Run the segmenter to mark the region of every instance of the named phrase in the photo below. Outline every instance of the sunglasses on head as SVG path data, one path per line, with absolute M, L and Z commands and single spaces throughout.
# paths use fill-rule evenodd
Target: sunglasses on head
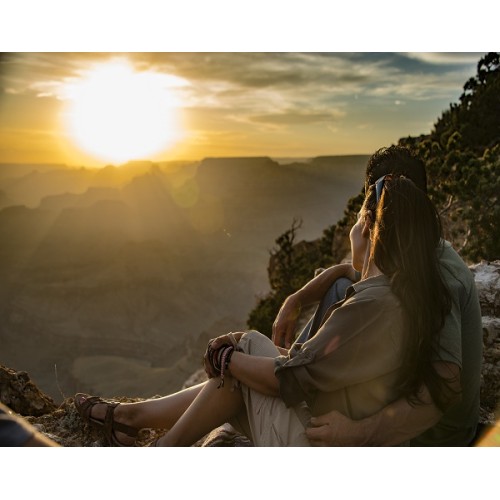
M 376 198 L 376 204 L 378 204 L 379 200 L 380 200 L 385 183 L 385 181 L 389 181 L 393 179 L 395 175 L 391 174 L 386 174 L 378 179 L 374 184 L 375 188 Z

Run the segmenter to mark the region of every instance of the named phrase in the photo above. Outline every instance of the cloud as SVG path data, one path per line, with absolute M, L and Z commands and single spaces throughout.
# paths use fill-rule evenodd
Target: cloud
M 182 107 L 182 113 L 189 130 L 204 137 L 210 132 L 222 133 L 230 129 L 247 137 L 271 130 L 278 132 L 295 132 L 284 127 L 296 127 L 302 134 L 308 125 L 317 135 L 317 124 L 323 124 L 325 130 L 342 122 L 343 131 L 356 122 L 367 123 L 383 121 L 388 109 L 395 109 L 398 102 L 403 105 L 406 116 L 413 114 L 427 123 L 429 116 L 435 116 L 451 101 L 459 97 L 464 83 L 475 73 L 476 65 L 482 54 L 464 53 L 257 53 L 238 52 L 216 53 L 154 53 L 30 53 L 12 54 L 0 60 L 0 78 L 5 100 L 13 98 L 15 93 L 24 93 L 35 99 L 37 95 L 61 97 L 60 90 L 86 73 L 92 66 L 120 57 L 127 58 L 136 71 L 153 73 L 188 83 L 175 89 Z M 48 102 L 56 99 L 36 99 Z M 5 88 L 14 94 L 5 94 Z
M 250 120 L 254 122 L 275 125 L 296 125 L 331 122 L 337 121 L 345 115 L 345 113 L 340 111 L 326 112 L 310 112 L 290 111 L 288 112 L 251 116 Z
M 305 106 L 314 101 L 313 107 L 340 107 L 342 100 L 354 96 L 382 96 L 390 94 L 418 99 L 441 97 L 464 84 L 463 64 L 475 66 L 481 55 L 474 53 L 292 53 L 226 53 L 32 53 L 14 54 L 0 61 L 0 74 L 9 89 L 50 93 L 56 83 L 77 77 L 92 65 L 119 57 L 127 57 L 138 71 L 152 71 L 179 77 L 190 82 L 190 87 L 182 91 L 187 106 L 235 107 L 262 109 L 277 102 L 277 108 Z
M 442 52 L 427 52 L 423 53 L 411 52 L 404 55 L 416 60 L 431 64 L 440 65 L 452 65 L 475 64 L 486 54 L 484 53 L 462 52 L 452 52 L 448 53 Z

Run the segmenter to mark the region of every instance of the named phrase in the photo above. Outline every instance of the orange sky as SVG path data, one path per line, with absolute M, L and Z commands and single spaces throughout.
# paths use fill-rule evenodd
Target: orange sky
M 209 156 L 247 156 L 302 157 L 344 154 L 370 154 L 377 148 L 396 142 L 400 137 L 428 133 L 441 112 L 458 99 L 464 83 L 473 75 L 482 53 L 230 53 L 28 53 L 3 53 L 0 62 L 0 162 L 65 163 L 71 165 L 98 166 L 110 163 L 117 164 L 136 159 L 159 161 L 178 159 L 198 159 Z

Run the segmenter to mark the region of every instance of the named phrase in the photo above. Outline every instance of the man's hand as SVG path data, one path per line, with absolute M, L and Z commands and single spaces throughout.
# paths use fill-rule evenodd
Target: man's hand
M 275 345 L 279 347 L 283 347 L 289 349 L 293 341 L 297 323 L 301 310 L 301 306 L 300 302 L 294 293 L 285 300 L 278 313 L 272 327 L 272 339 Z
M 337 411 L 331 411 L 330 413 L 317 417 L 312 417 L 310 422 L 311 426 L 306 429 L 306 435 L 312 446 L 363 446 L 362 436 L 360 434 L 359 423 L 350 419 Z
M 427 388 L 424 384 L 419 390 L 420 404 L 412 405 L 403 397 L 391 403 L 373 415 L 360 420 L 352 420 L 336 410 L 321 416 L 311 418 L 311 427 L 306 429 L 306 434 L 310 441 L 312 446 L 395 446 L 408 442 L 438 423 L 442 414 L 433 401 Z M 448 380 L 449 388 L 459 391 L 460 381 L 460 368 L 455 363 L 438 361 L 433 364 L 440 375 Z M 456 392 L 451 393 L 456 396 Z

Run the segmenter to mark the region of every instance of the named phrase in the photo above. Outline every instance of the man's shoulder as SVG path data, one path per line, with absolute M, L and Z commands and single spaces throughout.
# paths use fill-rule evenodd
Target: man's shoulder
M 457 280 L 463 285 L 467 287 L 471 286 L 474 282 L 474 278 L 472 272 L 464 261 L 448 241 L 443 241 L 439 251 L 439 261 L 443 276 L 446 281 Z
M 450 242 L 446 240 L 442 240 L 440 244 L 439 251 L 439 258 L 441 262 L 443 262 L 455 265 L 455 266 L 467 268 L 466 264 L 455 249 L 453 247 Z
M 442 277 L 452 297 L 453 301 L 462 311 L 467 310 L 473 317 L 480 316 L 479 301 L 478 292 L 473 271 L 468 266 L 453 248 L 450 243 L 445 241 L 442 246 L 442 250 L 439 257 L 440 268 Z

